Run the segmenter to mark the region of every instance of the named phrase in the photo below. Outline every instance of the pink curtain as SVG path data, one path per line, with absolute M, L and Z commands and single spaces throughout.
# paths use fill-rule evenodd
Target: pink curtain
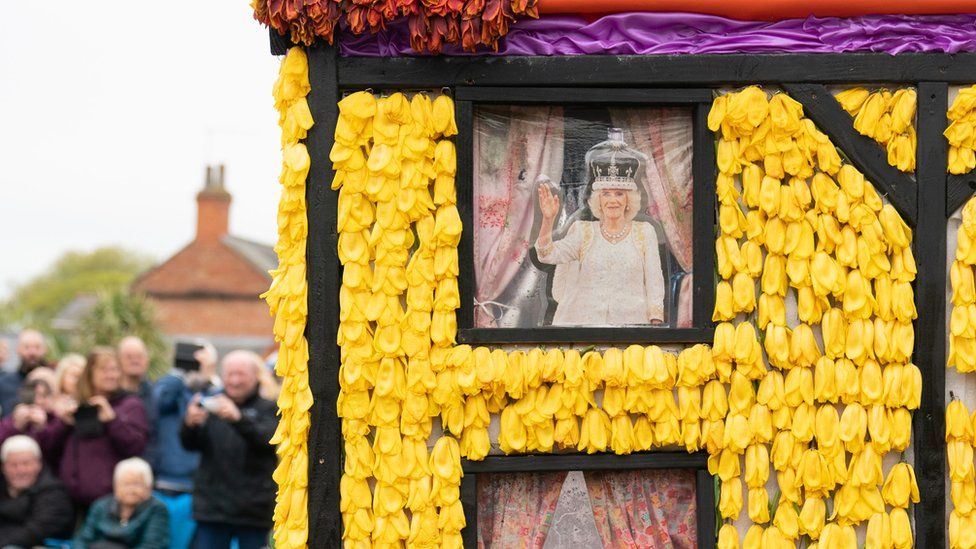
M 598 532 L 605 548 L 620 547 L 651 549 L 692 549 L 697 547 L 697 523 L 696 484 L 695 473 L 690 470 L 635 470 L 610 472 L 586 472 L 585 477 Z
M 624 130 L 625 141 L 636 149 L 645 153 L 648 159 L 643 181 L 648 198 L 647 214 L 661 224 L 673 254 L 683 271 L 692 273 L 693 243 L 693 187 L 692 164 L 693 145 L 692 132 L 693 127 L 691 113 L 688 109 L 672 108 L 655 109 L 610 109 L 613 123 Z M 677 327 L 691 326 L 691 275 L 684 279 L 679 294 Z
M 476 325 L 489 327 L 495 324 L 489 308 L 518 273 L 532 244 L 529 240 L 535 216 L 537 178 L 542 174 L 557 183 L 562 178 L 563 156 L 563 120 L 561 107 L 531 107 L 505 106 L 496 108 L 482 108 L 476 113 L 473 144 L 475 164 L 473 185 L 475 206 L 474 249 L 476 285 Z
M 477 482 L 478 528 L 478 549 L 503 549 L 514 548 L 541 549 L 545 543 L 566 474 L 564 472 L 529 474 L 524 473 L 479 475 Z
M 678 262 L 685 271 L 691 272 L 693 231 L 692 218 L 692 154 L 693 150 L 691 113 L 688 109 L 664 108 L 660 109 L 610 109 L 613 123 L 624 130 L 626 143 L 649 156 L 643 181 L 649 199 L 647 214 L 662 224 L 672 250 Z

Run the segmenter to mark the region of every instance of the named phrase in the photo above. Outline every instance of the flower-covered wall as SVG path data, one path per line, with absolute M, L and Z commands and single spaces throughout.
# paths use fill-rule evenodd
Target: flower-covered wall
M 462 457 L 477 461 L 490 453 L 611 452 L 622 454 L 672 447 L 709 452 L 709 470 L 720 479 L 720 545 L 814 541 L 841 547 L 861 534 L 882 532 L 900 547 L 911 545 L 910 504 L 919 499 L 911 465 L 896 458 L 910 445 L 911 411 L 918 406 L 921 376 L 912 362 L 915 311 L 911 284 L 915 271 L 910 229 L 854 166 L 849 165 L 789 96 L 752 87 L 715 98 L 708 124 L 717 133 L 718 259 L 714 342 L 673 352 L 654 346 L 609 347 L 603 350 L 476 348 L 456 345 L 458 244 L 462 228 L 456 205 L 453 106 L 448 96 L 354 93 L 342 100 L 331 156 L 338 190 L 338 255 L 344 267 L 340 300 L 341 392 L 338 405 L 345 445 L 341 495 L 346 544 L 394 543 L 459 546 L 465 521 L 459 498 Z M 487 430 L 494 416 L 502 428 L 494 440 Z
M 508 296 L 483 299 L 465 274 L 498 271 L 467 266 L 466 238 L 483 228 L 470 212 L 482 195 L 467 178 L 509 170 L 496 186 L 518 186 L 490 199 L 527 195 L 538 202 L 524 208 L 527 240 L 492 256 L 539 264 L 537 230 L 545 198 L 546 170 L 522 170 L 514 162 L 471 168 L 480 148 L 471 138 L 471 100 L 455 106 L 456 88 L 392 86 L 382 94 L 375 62 L 362 74 L 339 57 L 338 81 L 347 72 L 355 87 L 310 73 L 303 51 L 294 48 L 285 60 L 274 94 L 282 128 L 282 198 L 279 204 L 279 266 L 267 295 L 283 350 L 277 371 L 284 379 L 278 444 L 276 546 L 297 547 L 333 534 L 312 532 L 324 509 L 309 499 L 309 475 L 326 460 L 339 459 L 336 490 L 345 546 L 460 546 L 474 538 L 489 547 L 521 542 L 543 548 L 565 491 L 579 490 L 604 545 L 644 546 L 645 535 L 668 536 L 665 546 L 695 539 L 695 523 L 714 510 L 715 530 L 697 538 L 724 547 L 910 547 L 928 531 L 935 510 L 918 486 L 935 486 L 914 460 L 933 464 L 921 441 L 932 443 L 932 394 L 929 343 L 915 334 L 934 332 L 925 298 L 932 286 L 930 253 L 933 207 L 922 205 L 932 183 L 932 145 L 944 106 L 932 114 L 933 85 L 905 78 L 823 81 L 831 104 L 803 95 L 803 85 L 705 82 L 705 100 L 714 92 L 706 122 L 702 110 L 693 134 L 713 140 L 715 157 L 693 176 L 714 171 L 715 206 L 710 231 L 690 227 L 684 274 L 691 275 L 690 258 L 704 241 L 715 260 L 716 273 L 693 272 L 714 291 L 704 318 L 707 337 L 643 339 L 636 330 L 612 343 L 546 343 L 544 339 L 474 339 L 544 343 L 470 344 L 465 308 L 519 304 Z M 406 35 L 391 11 L 341 6 L 356 36 L 338 37 L 343 55 L 398 56 L 412 49 L 456 53 L 450 43 L 470 48 L 497 47 L 502 55 L 587 54 L 588 34 L 614 25 L 615 14 L 586 22 L 553 18 L 507 27 L 517 14 L 534 14 L 535 2 L 494 11 L 490 2 L 478 13 L 430 5 L 411 13 Z M 973 473 L 976 346 L 973 324 L 972 202 L 949 219 L 946 309 L 945 453 L 947 458 L 945 532 L 950 547 L 976 547 L 976 477 Z M 796 51 L 852 51 L 869 47 L 899 54 L 904 35 L 876 35 L 878 19 L 819 20 L 842 30 L 828 33 L 790 27 L 789 21 L 729 27 L 700 15 L 691 46 L 679 40 L 656 43 L 665 32 L 623 37 L 602 50 L 685 53 L 762 51 L 787 27 Z M 641 457 L 643 465 L 676 453 L 700 457 L 706 475 L 680 477 L 680 465 L 661 475 L 611 475 L 586 467 L 573 483 L 556 471 L 512 481 L 490 470 L 506 456 L 577 456 L 576 464 L 608 456 Z M 334 307 L 335 365 L 321 347 L 309 358 L 309 346 L 323 322 L 310 311 L 314 251 L 308 243 L 314 197 L 331 196 L 327 248 L 339 272 Z M 938 155 L 948 205 L 962 205 L 974 161 L 974 88 L 953 89 L 943 128 L 947 146 Z M 334 33 L 338 6 L 288 12 L 273 3 L 255 2 L 256 15 L 301 43 Z M 621 486 L 657 493 L 657 526 L 620 527 L 611 490 Z M 455 84 L 473 84 L 495 65 L 459 62 Z M 922 34 L 940 25 L 939 37 L 952 38 L 964 20 L 919 18 Z M 337 413 L 335 437 L 314 435 L 313 413 Z M 569 151 L 567 127 L 546 114 L 545 136 Z M 315 112 L 318 135 L 329 134 L 327 151 L 304 143 Z M 509 514 L 539 493 L 541 484 L 546 508 Z M 341 435 L 340 449 L 324 455 L 311 439 L 332 440 Z M 509 136 L 494 145 L 523 147 L 521 159 L 540 151 Z M 309 385 L 328 368 L 336 393 Z M 337 101 L 310 108 L 312 85 Z M 702 483 L 714 483 L 714 509 L 702 506 Z M 950 50 L 933 37 L 919 38 L 922 49 Z M 630 14 L 631 21 L 660 21 L 661 14 Z M 562 157 L 546 157 L 550 164 L 573 173 Z M 628 238 L 609 230 L 585 238 Z M 401 63 L 424 72 L 427 59 Z M 666 226 L 659 239 L 685 234 Z M 623 128 L 628 142 L 642 137 Z

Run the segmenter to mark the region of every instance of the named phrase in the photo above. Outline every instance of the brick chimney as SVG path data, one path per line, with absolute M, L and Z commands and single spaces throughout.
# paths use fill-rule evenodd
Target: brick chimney
M 197 194 L 198 215 L 197 221 L 196 241 L 216 241 L 228 233 L 229 225 L 229 209 L 231 201 L 231 195 L 224 189 L 224 165 L 215 166 L 207 166 L 206 171 L 205 187 Z

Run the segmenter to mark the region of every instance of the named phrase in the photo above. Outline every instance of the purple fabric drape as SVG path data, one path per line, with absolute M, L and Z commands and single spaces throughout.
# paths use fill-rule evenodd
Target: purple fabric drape
M 976 14 L 941 16 L 878 15 L 847 18 L 815 17 L 768 22 L 742 21 L 701 14 L 633 12 L 609 15 L 592 20 L 577 16 L 545 16 L 538 20 L 526 19 L 512 25 L 509 33 L 501 42 L 498 52 L 481 51 L 474 55 L 575 55 L 598 54 L 616 55 L 770 53 L 782 52 L 801 53 L 882 52 L 893 54 L 909 52 L 937 52 L 952 53 L 976 51 Z M 396 56 L 417 55 L 409 46 L 409 31 L 405 19 L 389 24 L 388 29 L 374 35 L 354 36 L 345 29 L 338 32 L 340 51 L 343 56 Z M 444 55 L 471 55 L 456 47 L 445 48 Z

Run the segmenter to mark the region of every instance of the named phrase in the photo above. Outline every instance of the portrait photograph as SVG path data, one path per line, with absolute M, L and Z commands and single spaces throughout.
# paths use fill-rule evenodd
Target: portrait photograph
M 474 326 L 480 328 L 525 328 L 566 326 L 683 328 L 691 325 L 693 256 L 692 173 L 692 110 L 687 108 L 642 107 L 478 105 L 474 111 L 473 164 L 475 295 Z

